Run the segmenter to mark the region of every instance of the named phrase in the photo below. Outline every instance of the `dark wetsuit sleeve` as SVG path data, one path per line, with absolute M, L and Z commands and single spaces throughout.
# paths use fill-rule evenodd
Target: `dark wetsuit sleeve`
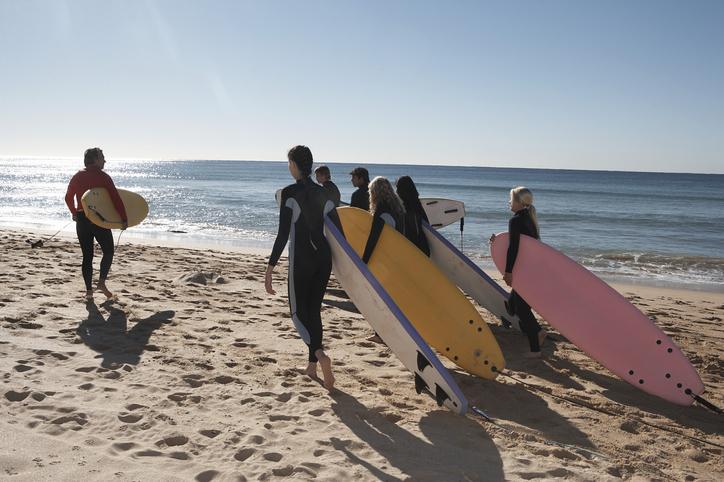
M 269 259 L 268 264 L 272 266 L 276 265 L 287 243 L 290 232 L 293 212 L 291 208 L 285 206 L 286 200 L 287 198 L 283 196 L 280 208 L 279 217 L 279 224 L 278 231 L 273 248 L 272 252 Z
M 362 259 L 365 264 L 368 263 L 379 239 L 386 223 L 382 218 L 378 216 L 374 216 L 373 219 L 371 229 L 365 248 Z
M 119 214 L 123 222 L 127 222 L 127 216 L 124 204 L 110 176 L 105 175 L 106 183 L 106 188 L 109 194 L 113 204 L 116 210 Z
M 521 232 L 520 219 L 513 217 L 509 222 L 509 245 L 507 253 L 505 273 L 506 272 L 511 274 L 516 260 L 519 248 Z

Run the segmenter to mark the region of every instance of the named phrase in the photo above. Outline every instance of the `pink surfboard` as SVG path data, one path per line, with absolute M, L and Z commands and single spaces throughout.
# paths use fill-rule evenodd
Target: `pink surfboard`
M 518 254 L 513 271 L 513 288 L 552 326 L 592 358 L 621 378 L 642 390 L 674 403 L 687 406 L 694 402 L 693 396 L 703 393 L 704 386 L 695 368 L 672 340 L 645 315 L 620 294 L 585 268 L 560 252 L 533 238 L 522 235 Z M 505 267 L 509 238 L 508 232 L 496 236 L 491 248 L 491 254 L 496 266 L 502 273 Z

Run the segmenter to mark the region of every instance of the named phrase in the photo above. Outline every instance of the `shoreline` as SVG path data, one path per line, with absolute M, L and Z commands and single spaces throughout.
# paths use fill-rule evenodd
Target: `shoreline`
M 264 293 L 265 254 L 165 247 L 132 243 L 122 245 L 108 282 L 119 298 L 108 303 L 97 293 L 94 303 L 84 303 L 79 250 L 73 236 L 32 251 L 25 242 L 28 233 L 0 233 L 0 284 L 0 369 L 6 374 L 0 385 L 0 427 L 13 435 L 0 438 L 0 472 L 24 481 L 52 478 L 95 480 L 273 480 L 279 478 L 327 480 L 527 480 L 534 479 L 601 480 L 626 479 L 721 480 L 724 476 L 723 438 L 720 417 L 699 406 L 677 406 L 647 394 L 613 376 L 553 330 L 542 348 L 543 359 L 526 360 L 527 342 L 521 334 L 501 327 L 496 318 L 479 308 L 506 357 L 508 376 L 489 381 L 468 375 L 440 357 L 472 406 L 479 407 L 514 434 L 471 415 L 459 416 L 438 407 L 433 398 L 415 391 L 414 379 L 387 347 L 366 341 L 373 332 L 333 277 L 322 310 L 325 349 L 333 361 L 337 390 L 332 394 L 304 374 L 308 352 L 292 325 L 286 295 L 284 259 L 273 277 L 277 296 Z M 618 288 L 629 299 L 659 325 L 687 355 L 707 386 L 705 397 L 718 406 L 723 405 L 724 305 L 720 295 Z M 213 273 L 225 279 L 198 280 L 197 273 Z
M 236 243 L 230 240 L 218 239 L 201 240 L 192 236 L 185 239 L 172 239 L 176 233 L 171 233 L 167 236 L 136 234 L 124 232 L 121 241 L 121 248 L 124 243 L 142 245 L 208 251 L 217 251 L 221 253 L 237 253 L 267 256 L 271 253 L 271 246 L 267 247 L 253 246 L 247 239 Z M 660 290 L 674 294 L 680 291 L 698 293 L 705 295 L 724 295 L 724 284 L 671 282 L 649 279 L 635 279 L 624 276 L 603 276 L 593 272 L 601 279 L 621 293 L 624 290 Z M 0 227 L 0 233 L 5 231 L 39 239 L 53 235 L 57 230 L 41 228 L 37 229 L 30 229 L 11 227 Z M 55 239 L 61 239 L 72 242 L 76 241 L 75 233 L 70 230 L 70 226 L 57 235 Z M 502 277 L 497 270 L 477 263 L 489 275 L 502 285 Z M 114 229 L 114 240 L 118 240 L 118 231 Z M 284 255 L 286 256 L 287 250 L 285 246 Z

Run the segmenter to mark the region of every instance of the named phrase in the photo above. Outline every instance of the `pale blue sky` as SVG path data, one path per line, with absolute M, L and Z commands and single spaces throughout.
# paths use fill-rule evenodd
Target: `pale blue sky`
M 0 155 L 79 157 L 87 146 L 102 146 L 108 158 L 283 159 L 287 148 L 298 143 L 310 145 L 317 159 L 324 161 L 701 172 L 724 172 L 724 1 L 533 1 L 529 2 L 403 1 L 62 1 L 0 0 Z

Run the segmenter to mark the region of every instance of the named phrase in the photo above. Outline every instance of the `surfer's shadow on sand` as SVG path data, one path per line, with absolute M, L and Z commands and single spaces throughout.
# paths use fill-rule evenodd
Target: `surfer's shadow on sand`
M 694 406 L 690 407 L 679 406 L 642 391 L 622 380 L 613 376 L 583 368 L 564 358 L 554 356 L 550 356 L 533 364 L 529 363 L 524 371 L 558 385 L 562 388 L 570 388 L 571 378 L 575 376 L 601 388 L 600 395 L 614 402 L 630 408 L 663 416 L 688 427 L 695 427 L 706 433 L 718 433 L 715 422 L 717 415 L 707 411 L 703 408 Z
M 574 445 L 595 450 L 596 446 L 592 443 L 587 434 L 582 431 L 561 414 L 551 409 L 546 401 L 541 396 L 519 384 L 505 383 L 481 379 L 460 371 L 450 371 L 454 378 L 461 388 L 468 399 L 468 403 L 472 406 L 477 406 L 493 418 L 516 423 L 557 442 Z
M 169 310 L 161 311 L 151 316 L 136 322 L 132 328 L 128 331 L 128 317 L 125 311 L 109 302 L 100 305 L 109 311 L 107 319 L 93 301 L 86 303 L 88 317 L 80 322 L 76 332 L 85 344 L 93 350 L 99 353 L 98 357 L 102 358 L 101 366 L 105 368 L 113 368 L 123 364 L 135 365 L 139 363 L 142 353 L 149 347 L 148 342 L 153 332 L 165 323 L 169 323 L 175 315 L 175 311 Z
M 405 475 L 404 479 L 425 480 L 504 480 L 502 459 L 496 446 L 481 427 L 471 420 L 443 409 L 428 413 L 420 421 L 420 428 L 427 440 L 419 437 L 398 425 L 384 414 L 366 407 L 351 395 L 337 390 L 332 396 L 335 402 L 331 407 L 342 422 L 349 427 L 356 436 Z M 373 476 L 381 480 L 401 480 L 355 454 L 351 441 L 333 437 L 329 439 L 334 448 L 344 453 L 354 463 L 366 468 Z

